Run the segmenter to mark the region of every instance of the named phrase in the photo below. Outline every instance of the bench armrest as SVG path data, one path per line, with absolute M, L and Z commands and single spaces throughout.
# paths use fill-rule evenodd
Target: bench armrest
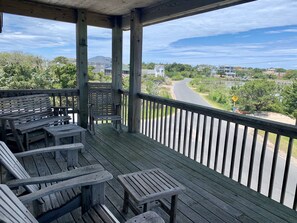
M 28 156 L 45 153 L 61 151 L 71 151 L 80 150 L 84 149 L 84 145 L 81 143 L 76 143 L 72 144 L 68 144 L 55 146 L 43 148 L 32 150 L 27 151 L 18 153 L 14 153 L 15 157 L 19 157 L 19 158 L 23 157 Z
M 6 185 L 10 187 L 11 188 L 28 185 L 46 183 L 53 182 L 57 182 L 66 180 L 85 175 L 101 171 L 105 170 L 104 169 L 100 164 L 94 164 L 96 165 L 92 165 L 79 168 L 68 171 L 63 172 L 46 176 L 33 177 L 25 179 L 17 179 L 6 182 Z
M 41 189 L 41 190 L 19 197 L 20 200 L 25 204 L 38 199 L 45 196 L 64 190 L 71 189 L 69 188 L 79 187 L 90 186 L 100 184 L 112 179 L 114 177 L 107 171 L 102 171 L 98 172 L 82 176 L 63 181 Z
M 53 112 L 55 116 L 59 116 L 61 113 L 63 116 L 67 116 L 68 114 L 68 107 L 64 106 L 53 106 L 51 107 L 53 110 Z

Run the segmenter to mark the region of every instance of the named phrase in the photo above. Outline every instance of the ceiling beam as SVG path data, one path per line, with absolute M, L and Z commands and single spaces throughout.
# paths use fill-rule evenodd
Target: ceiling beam
M 141 21 L 144 27 L 145 26 L 175 19 L 193 15 L 215 10 L 236 5 L 253 1 L 256 0 L 198 0 L 173 0 L 167 1 L 154 6 L 141 9 Z M 122 22 L 122 29 L 129 29 L 130 25 L 130 15 L 124 15 Z
M 3 13 L 0 13 L 0 33 L 2 33 L 3 25 Z
M 76 23 L 77 13 L 77 9 L 62 7 L 54 6 L 41 3 L 32 2 L 28 1 L 16 0 L 0 0 L 0 8 L 1 12 L 19 15 L 32 17 L 44 19 L 54 20 L 64 22 Z M 111 16 L 103 15 L 91 12 L 87 12 L 88 21 L 88 25 L 106 28 L 113 28 L 113 17 Z

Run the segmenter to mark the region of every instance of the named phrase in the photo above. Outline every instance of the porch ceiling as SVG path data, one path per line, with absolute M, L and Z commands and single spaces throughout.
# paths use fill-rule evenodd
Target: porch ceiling
M 149 25 L 187 16 L 214 10 L 239 4 L 253 1 L 255 0 L 165 0 L 108 0 L 66 0 L 62 1 L 56 0 L 32 0 L 28 1 L 20 0 L 0 0 L 0 11 L 8 13 L 17 14 L 21 15 L 75 23 L 76 21 L 76 9 L 83 9 L 87 11 L 88 15 L 88 24 L 101 27 L 112 28 L 113 26 L 113 16 L 122 16 L 122 28 L 128 29 L 130 25 L 130 11 L 135 8 L 141 8 L 142 12 L 141 21 L 143 25 Z

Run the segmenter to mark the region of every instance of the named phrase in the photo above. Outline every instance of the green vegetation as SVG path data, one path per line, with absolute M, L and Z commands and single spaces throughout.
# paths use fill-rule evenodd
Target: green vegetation
M 12 53 L 0 53 L 0 89 L 47 89 L 74 88 L 77 86 L 76 73 L 76 68 L 75 64 L 70 62 L 66 57 L 58 57 L 53 60 L 49 62 L 44 60 L 39 57 L 26 54 L 18 52 Z M 94 67 L 89 66 L 88 70 L 89 80 L 102 80 L 104 75 L 101 73 L 93 73 Z

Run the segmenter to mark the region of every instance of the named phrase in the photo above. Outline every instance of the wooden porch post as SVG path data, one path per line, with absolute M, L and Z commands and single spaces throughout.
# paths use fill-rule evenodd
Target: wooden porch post
M 143 31 L 143 27 L 141 23 L 141 13 L 140 9 L 135 9 L 131 11 L 131 17 L 130 24 L 131 28 L 130 45 L 130 77 L 129 96 L 128 119 L 128 132 L 132 133 L 136 133 L 140 132 L 140 118 L 141 102 L 137 95 L 137 94 L 141 92 L 141 79 L 142 57 L 142 51 Z
M 121 28 L 121 17 L 115 17 L 114 24 L 114 26 L 112 30 L 112 88 L 114 92 L 114 100 L 116 105 L 119 105 L 121 100 L 121 96 L 118 91 L 118 89 L 122 89 L 122 58 L 123 38 L 123 32 Z M 121 106 L 117 106 L 117 115 L 121 115 Z
M 76 55 L 77 59 L 76 63 L 77 69 L 77 80 L 79 91 L 79 110 L 78 123 L 81 127 L 86 128 L 87 128 L 88 122 L 88 85 L 87 87 L 88 79 L 88 71 L 87 48 L 87 29 L 86 12 L 83 10 L 77 10 L 76 36 Z
M 2 33 L 3 23 L 3 13 L 0 13 L 0 33 Z

